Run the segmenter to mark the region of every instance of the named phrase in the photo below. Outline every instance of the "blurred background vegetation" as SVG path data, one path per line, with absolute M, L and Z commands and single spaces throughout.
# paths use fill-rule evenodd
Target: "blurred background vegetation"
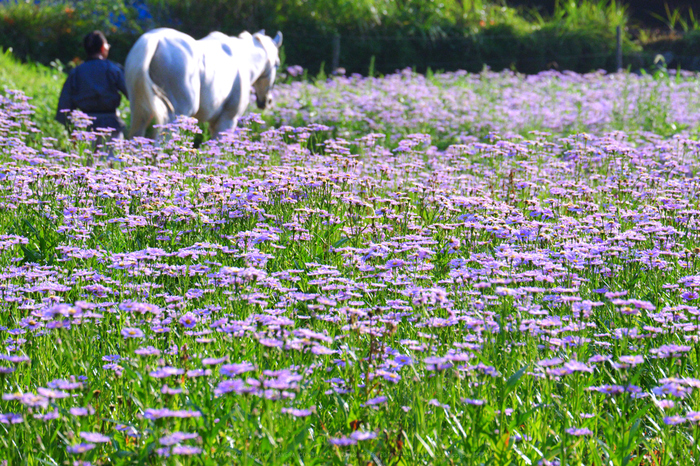
M 122 63 L 135 39 L 145 31 L 160 26 L 174 27 L 199 38 L 214 30 L 232 34 L 264 28 L 272 32 L 280 30 L 285 34 L 284 56 L 287 64 L 300 65 L 314 75 L 324 66 L 327 73 L 333 59 L 333 37 L 339 37 L 340 49 L 339 64 L 349 73 L 390 72 L 409 66 L 421 71 L 431 69 L 480 71 L 486 64 L 495 70 L 507 68 L 529 73 L 550 69 L 584 72 L 602 68 L 612 70 L 616 63 L 616 26 L 623 26 L 624 65 L 635 69 L 650 66 L 659 52 L 666 52 L 667 66 L 700 67 L 700 25 L 692 9 L 681 3 L 657 5 L 659 0 L 618 2 L 614 0 L 494 0 L 81 0 L 60 0 L 28 1 L 11 0 L 0 3 L 0 48 L 11 49 L 16 57 L 62 68 L 79 62 L 82 57 L 82 36 L 91 30 L 103 29 L 112 44 L 111 59 Z M 632 14 L 644 13 L 651 26 L 641 23 Z
M 165 26 L 174 27 L 199 38 L 216 29 L 231 34 L 265 28 L 271 33 L 281 29 L 285 36 L 282 54 L 286 65 L 301 65 L 306 71 L 305 77 L 323 79 L 331 70 L 334 37 L 339 37 L 340 47 L 339 65 L 349 73 L 384 74 L 410 66 L 420 71 L 464 69 L 479 72 L 487 65 L 493 70 L 510 69 L 530 73 L 551 69 L 585 72 L 598 69 L 614 70 L 616 65 L 616 26 L 621 25 L 623 33 L 624 66 L 634 69 L 658 67 L 700 69 L 700 25 L 694 11 L 680 0 L 665 5 L 656 0 L 617 2 L 610 0 L 442 0 L 100 0 L 0 1 L 0 50 L 0 89 L 18 89 L 30 96 L 37 111 L 34 119 L 42 135 L 56 138 L 62 147 L 69 147 L 69 138 L 65 128 L 53 120 L 57 99 L 67 71 L 83 59 L 82 37 L 90 30 L 100 29 L 106 32 L 112 45 L 110 58 L 122 64 L 130 48 L 140 34 L 155 27 Z M 129 122 L 128 103 L 124 100 L 120 111 Z M 660 63 L 657 54 L 664 54 Z

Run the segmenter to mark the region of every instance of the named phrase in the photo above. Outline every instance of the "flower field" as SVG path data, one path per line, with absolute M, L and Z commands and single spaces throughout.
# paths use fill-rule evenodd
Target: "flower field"
M 22 93 L 10 93 L 0 101 L 0 331 L 0 459 L 11 465 L 244 464 L 248 465 L 583 464 L 630 465 L 697 464 L 700 427 L 700 181 L 700 86 L 697 75 L 659 76 L 548 73 L 527 77 L 504 73 L 416 75 L 406 71 L 382 78 L 337 77 L 321 82 L 289 82 L 278 86 L 276 107 L 267 115 L 250 114 L 234 134 L 194 147 L 198 127 L 186 119 L 165 128 L 171 136 L 159 147 L 142 138 L 92 150 L 95 134 L 76 129 L 69 151 L 33 127 L 31 109 Z

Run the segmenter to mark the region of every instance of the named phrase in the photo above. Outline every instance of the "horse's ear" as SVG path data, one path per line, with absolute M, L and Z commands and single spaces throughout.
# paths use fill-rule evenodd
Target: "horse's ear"
M 279 30 L 273 40 L 274 43 L 278 49 L 281 47 L 283 40 L 283 36 L 281 32 Z
M 262 30 L 260 30 L 255 34 L 265 35 L 265 29 L 260 29 Z

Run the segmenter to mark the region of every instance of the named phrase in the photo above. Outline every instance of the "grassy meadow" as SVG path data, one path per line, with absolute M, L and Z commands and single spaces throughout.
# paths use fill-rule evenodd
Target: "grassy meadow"
M 700 94 L 697 74 L 659 72 L 654 75 L 549 73 L 527 76 L 506 72 L 414 74 L 409 70 L 382 77 L 293 78 L 297 69 L 282 77 L 272 111 L 249 114 L 235 132 L 198 144 L 200 128 L 185 118 L 169 126 L 170 137 L 158 148 L 147 138 L 110 143 L 118 161 L 107 160 L 108 147 L 91 148 L 96 134 L 75 130 L 70 137 L 50 120 L 63 78 L 44 68 L 22 68 L 12 62 L 0 74 L 4 84 L 27 93 L 6 92 L 0 103 L 0 393 L 0 457 L 9 465 L 243 464 L 248 465 L 585 464 L 608 465 L 697 464 L 700 421 L 699 271 L 700 229 Z

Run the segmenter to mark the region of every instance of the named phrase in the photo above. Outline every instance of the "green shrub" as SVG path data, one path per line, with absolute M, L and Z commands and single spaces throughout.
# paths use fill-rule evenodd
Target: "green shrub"
M 12 47 L 17 56 L 47 64 L 56 59 L 68 63 L 83 55 L 81 41 L 85 33 L 97 28 L 104 30 L 112 44 L 111 58 L 122 63 L 130 47 L 142 32 L 155 26 L 169 26 L 201 38 L 213 29 L 232 34 L 264 28 L 271 32 L 281 30 L 285 35 L 284 53 L 287 63 L 301 65 L 315 75 L 324 63 L 328 71 L 333 55 L 333 38 L 337 33 L 341 36 L 340 65 L 350 72 L 367 73 L 371 58 L 375 57 L 375 71 L 385 74 L 410 65 L 423 72 L 427 69 L 465 69 L 477 72 L 487 65 L 494 69 L 513 68 L 527 73 L 554 68 L 585 72 L 600 68 L 614 69 L 615 63 L 615 26 L 626 25 L 628 16 L 626 9 L 613 0 L 559 2 L 553 15 L 544 18 L 535 11 L 510 8 L 502 1 L 469 0 L 257 0 L 144 0 L 152 19 L 139 19 L 129 0 L 85 0 L 76 8 L 77 0 L 44 1 L 38 4 L 14 2 L 0 4 L 0 46 Z M 624 48 L 626 56 L 640 51 L 640 46 L 625 38 Z
M 101 29 L 108 35 L 112 46 L 112 54 L 118 58 L 124 58 L 135 38 L 142 32 L 141 26 L 137 23 L 134 10 L 130 8 L 122 1 L 94 0 L 79 1 L 55 1 L 35 3 L 12 1 L 0 4 L 0 46 L 5 48 L 12 47 L 16 56 L 46 64 L 58 58 L 63 62 L 68 62 L 82 58 L 83 52 L 82 39 L 86 33 L 96 29 Z

